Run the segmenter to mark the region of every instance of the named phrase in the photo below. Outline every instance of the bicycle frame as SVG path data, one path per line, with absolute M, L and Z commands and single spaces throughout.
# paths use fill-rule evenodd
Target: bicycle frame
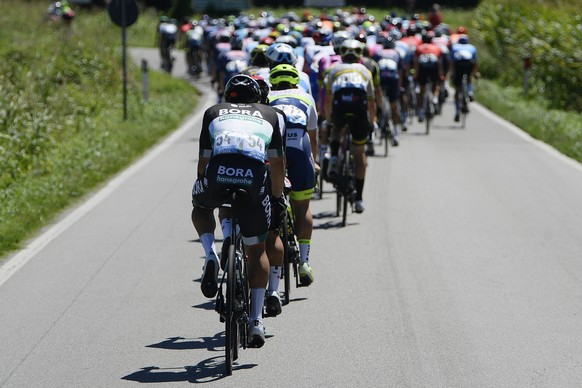
M 238 232 L 237 211 L 240 206 L 237 192 L 230 193 L 231 207 L 235 213 L 232 219 L 231 243 L 226 264 L 226 268 L 223 274 L 216 301 L 216 310 L 220 315 L 220 321 L 225 323 L 225 360 L 227 376 L 232 374 L 233 361 L 237 360 L 239 347 L 247 348 L 247 324 L 249 319 L 250 303 L 250 294 L 244 249 L 241 236 Z M 223 292 L 223 284 L 226 284 L 226 293 Z
M 346 226 L 348 202 L 353 206 L 355 193 L 355 167 L 353 157 L 351 151 L 351 134 L 346 125 L 342 130 L 339 150 L 338 154 L 339 162 L 339 173 L 333 187 L 336 189 L 336 216 L 340 216 L 340 209 L 342 216 L 342 227 Z

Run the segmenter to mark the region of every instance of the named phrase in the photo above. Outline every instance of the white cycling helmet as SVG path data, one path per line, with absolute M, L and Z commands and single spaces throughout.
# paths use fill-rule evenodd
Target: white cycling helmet
M 275 43 L 268 48 L 266 54 L 267 59 L 271 64 L 272 67 L 281 64 L 288 64 L 295 65 L 298 58 L 297 54 L 291 46 L 285 43 Z

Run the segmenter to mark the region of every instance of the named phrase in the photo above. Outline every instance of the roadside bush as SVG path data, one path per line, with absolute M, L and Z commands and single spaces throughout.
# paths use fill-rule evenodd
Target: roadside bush
M 549 2 L 502 1 L 484 0 L 476 10 L 473 24 L 475 28 L 474 34 L 480 46 L 484 48 L 481 52 L 480 68 L 485 76 L 498 79 L 504 84 L 519 86 L 524 78 L 516 74 L 523 74 L 524 57 L 530 57 L 533 64 L 530 71 L 530 93 L 542 95 L 550 101 L 551 107 L 578 111 L 582 110 L 582 44 L 582 8 L 575 2 L 558 2 L 559 6 L 551 7 L 555 2 Z

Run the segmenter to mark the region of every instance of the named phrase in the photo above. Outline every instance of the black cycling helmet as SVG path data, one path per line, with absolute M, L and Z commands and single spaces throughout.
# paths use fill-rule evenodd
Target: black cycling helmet
M 268 96 L 270 92 L 270 87 L 263 77 L 262 77 L 258 75 L 254 75 L 253 74 L 252 79 L 256 81 L 260 88 L 261 92 L 261 99 L 260 103 L 261 103 L 268 106 L 269 102 Z
M 243 48 L 243 43 L 241 39 L 238 36 L 234 35 L 230 37 L 231 50 L 242 50 Z
M 387 36 L 383 42 L 383 48 L 386 49 L 394 49 L 396 44 L 396 43 L 393 37 L 391 36 Z
M 247 75 L 239 74 L 230 78 L 225 87 L 224 94 L 224 101 L 232 103 L 257 103 L 261 101 L 261 90 L 259 84 L 254 79 Z

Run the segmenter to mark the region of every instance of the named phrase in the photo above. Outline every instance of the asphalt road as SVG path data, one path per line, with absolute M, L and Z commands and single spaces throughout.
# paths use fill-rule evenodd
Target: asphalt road
M 190 193 L 195 174 L 201 114 L 194 114 L 167 141 L 45 230 L 44 234 L 0 268 L 0 387 L 128 387 L 151 382 L 155 386 L 185 386 L 195 383 L 225 387 L 582 387 L 582 167 L 530 138 L 474 103 L 465 130 L 454 124 L 450 100 L 427 137 L 419 124 L 413 125 L 387 157 L 370 157 L 364 196 L 367 209 L 363 214 L 349 214 L 347 227 L 341 228 L 334 214 L 335 198 L 328 190 L 322 200 L 311 201 L 316 221 L 311 255 L 316 281 L 310 288 L 292 289 L 292 300 L 279 317 L 265 320 L 268 338 L 264 348 L 243 350 L 232 376 L 224 378 L 223 328 L 210 302 L 198 290 L 204 253 L 190 222 Z M 150 50 L 135 50 L 135 58 L 147 57 L 155 70 L 157 55 Z M 174 74 L 185 74 L 180 55 Z M 214 103 L 214 95 L 201 100 L 202 108 Z M 208 80 L 199 82 L 200 89 L 208 93 Z

